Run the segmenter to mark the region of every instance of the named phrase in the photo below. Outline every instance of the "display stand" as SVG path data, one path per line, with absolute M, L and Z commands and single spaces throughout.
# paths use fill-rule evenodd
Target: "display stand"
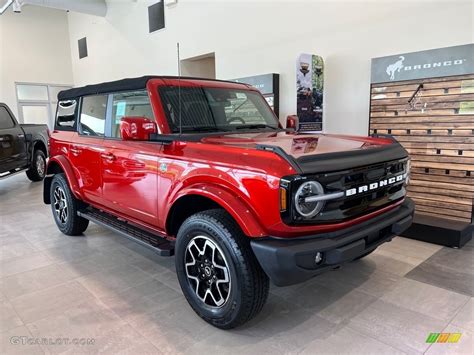
M 414 200 L 416 207 L 414 223 L 403 235 L 408 237 L 453 247 L 461 247 L 473 237 L 474 171 L 474 74 L 469 74 L 441 77 L 425 77 L 409 80 L 397 81 L 398 69 L 385 65 L 387 74 L 386 82 L 373 82 L 371 86 L 370 117 L 369 130 L 371 134 L 390 134 L 407 149 L 411 157 L 412 173 L 407 195 Z M 404 59 L 400 71 L 408 64 L 409 54 L 397 57 Z M 432 62 L 443 63 L 435 58 Z M 417 66 L 423 68 L 423 63 Z M 436 71 L 431 72 L 436 76 Z

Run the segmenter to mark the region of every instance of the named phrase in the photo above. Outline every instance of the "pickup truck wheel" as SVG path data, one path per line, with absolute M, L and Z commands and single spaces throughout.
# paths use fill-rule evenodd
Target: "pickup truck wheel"
M 185 297 L 196 313 L 207 322 L 216 327 L 223 329 L 230 329 L 245 323 L 259 313 L 266 301 L 269 290 L 269 279 L 260 266 L 251 249 L 249 241 L 229 214 L 225 210 L 216 209 L 198 213 L 188 218 L 179 229 L 176 242 L 176 268 L 179 282 Z
M 50 198 L 53 215 L 56 223 L 61 232 L 67 235 L 74 236 L 82 234 L 87 228 L 90 221 L 77 215 L 78 208 L 81 208 L 82 202 L 76 199 L 73 195 L 70 189 L 64 174 L 56 174 L 53 178 L 50 190 Z
M 34 182 L 43 180 L 45 176 L 46 166 L 46 158 L 44 153 L 40 150 L 35 150 L 33 154 L 33 156 L 30 168 L 26 171 L 26 174 L 29 179 Z

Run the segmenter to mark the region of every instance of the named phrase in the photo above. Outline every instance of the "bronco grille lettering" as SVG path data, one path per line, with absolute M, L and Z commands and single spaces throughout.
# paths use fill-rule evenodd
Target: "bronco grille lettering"
M 390 178 L 381 180 L 377 182 L 371 183 L 368 185 L 364 185 L 345 190 L 345 193 L 346 197 L 351 196 L 365 192 L 371 191 L 379 188 L 391 185 L 397 182 L 400 182 L 405 180 L 407 176 L 407 173 L 406 173 L 391 177 Z

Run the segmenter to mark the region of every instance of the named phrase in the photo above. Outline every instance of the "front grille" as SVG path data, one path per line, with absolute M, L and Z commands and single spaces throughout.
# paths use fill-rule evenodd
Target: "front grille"
M 400 181 L 395 183 L 373 189 L 373 190 L 358 192 L 350 196 L 345 196 L 338 199 L 327 201 L 319 214 L 311 219 L 305 219 L 300 216 L 294 211 L 288 211 L 287 215 L 281 214 L 286 223 L 307 224 L 312 224 L 335 223 L 355 218 L 368 213 L 373 212 L 386 206 L 402 199 L 405 195 L 405 190 L 404 181 Z M 353 169 L 322 174 L 307 175 L 303 177 L 300 177 L 291 183 L 290 193 L 292 197 L 301 182 L 309 180 L 317 180 L 323 187 L 326 194 L 354 189 L 358 190 L 362 186 L 369 186 L 384 180 L 392 178 L 404 173 L 406 168 L 407 159 L 398 160 L 371 165 Z

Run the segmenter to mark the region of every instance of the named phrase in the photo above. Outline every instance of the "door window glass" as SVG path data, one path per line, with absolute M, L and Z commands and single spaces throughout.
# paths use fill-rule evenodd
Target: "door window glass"
M 115 138 L 121 138 L 120 129 L 120 122 L 123 117 L 145 117 L 154 121 L 154 118 L 148 94 L 146 90 L 136 91 L 113 94 L 112 113 L 112 125 L 111 136 Z
M 105 124 L 107 101 L 107 95 L 97 95 L 95 96 L 87 96 L 82 99 L 82 106 L 80 118 L 80 133 L 84 135 L 93 136 L 104 136 L 105 130 Z
M 4 106 L 0 106 L 0 129 L 6 129 L 14 127 L 14 123 L 9 113 Z

